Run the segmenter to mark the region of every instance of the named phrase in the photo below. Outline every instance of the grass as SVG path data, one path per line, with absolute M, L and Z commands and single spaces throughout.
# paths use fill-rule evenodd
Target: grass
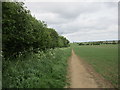
M 87 46 L 79 46 L 76 44 L 72 44 L 72 48 L 74 49 L 75 53 L 86 61 L 90 64 L 91 64 L 93 68 L 107 80 L 112 83 L 115 87 L 118 87 L 118 45 L 99 45 L 89 46 L 91 45 Z
M 3 88 L 62 88 L 66 86 L 67 84 L 66 78 L 67 70 L 67 62 L 68 58 L 71 54 L 71 49 L 69 48 L 59 48 L 52 50 L 48 50 L 45 54 L 44 52 L 34 53 L 27 53 L 26 57 L 20 57 L 10 61 L 11 60 L 3 60 L 3 77 L 2 75 L 3 83 Z

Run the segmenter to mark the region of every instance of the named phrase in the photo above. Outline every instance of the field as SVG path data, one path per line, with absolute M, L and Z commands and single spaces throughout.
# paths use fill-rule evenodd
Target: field
M 71 49 L 69 48 L 57 48 L 55 49 L 47 50 L 46 52 L 32 53 L 27 53 L 26 57 L 22 56 L 14 60 L 10 61 L 9 60 L 5 61 L 3 59 L 3 88 L 62 88 L 67 85 L 66 79 L 67 69 L 67 61 L 69 56 L 70 58 L 71 53 Z
M 4 81 L 3 82 L 3 88 L 62 88 L 70 84 L 67 82 L 68 78 L 66 78 L 67 74 L 67 69 L 68 65 L 67 63 L 68 59 L 71 55 L 71 49 L 73 49 L 76 55 L 80 56 L 80 58 L 81 58 L 90 64 L 95 70 L 95 71 L 101 75 L 107 80 L 115 87 L 117 87 L 118 83 L 118 46 L 116 45 L 90 45 L 80 46 L 77 44 L 71 44 L 71 47 L 65 48 L 61 48 L 51 49 L 44 52 L 32 53 L 26 53 L 26 56 L 22 55 L 12 60 L 3 60 L 3 76 L 2 76 Z M 79 68 L 77 68 L 78 70 L 76 71 L 79 71 Z
M 102 75 L 105 79 L 112 83 L 116 88 L 118 84 L 118 45 L 90 45 L 80 46 L 76 44 L 72 44 L 71 47 L 74 49 L 75 53 L 91 65 L 95 70 L 97 72 Z
M 111 83 L 116 87 L 118 86 L 118 47 L 117 45 L 120 40 L 108 40 L 87 42 L 82 42 L 74 43 L 70 45 L 71 40 L 77 39 L 73 41 L 78 41 L 79 39 L 71 37 L 71 34 L 81 36 L 82 33 L 79 35 L 78 30 L 81 30 L 76 21 L 79 21 L 78 19 L 82 19 L 80 21 L 85 20 L 80 18 L 76 18 L 79 14 L 73 19 L 73 15 L 70 15 L 69 11 L 73 10 L 76 11 L 70 4 L 70 9 L 65 9 L 68 14 L 64 13 L 61 13 L 59 6 L 55 2 L 55 8 L 50 8 L 48 11 L 47 8 L 41 12 L 42 7 L 38 8 L 39 7 L 34 8 L 35 11 L 40 11 L 40 12 L 36 12 L 38 16 L 40 13 L 40 18 L 37 18 L 36 15 L 33 15 L 31 10 L 29 10 L 24 2 L 14 2 L 2 2 L 2 51 L 1 49 L 2 57 L 2 87 L 5 88 L 62 88 L 66 87 L 77 88 L 104 88 L 104 86 L 100 86 L 98 82 L 97 84 L 96 77 L 90 73 L 87 69 L 87 64 L 82 63 L 83 60 L 90 66 L 94 68 L 96 75 L 98 73 Z M 70 23 L 69 18 L 71 17 L 72 20 L 75 20 L 75 23 Z M 87 27 L 86 28 L 92 30 L 90 25 L 86 23 Z M 52 12 L 52 20 L 50 16 L 46 17 L 47 13 L 51 15 Z M 85 15 L 86 20 L 93 20 L 86 17 L 90 15 Z M 70 37 L 68 41 L 68 36 L 64 36 L 66 32 Z M 57 15 L 55 20 L 54 18 L 54 14 Z M 59 16 L 64 16 L 62 20 Z M 46 18 L 42 19 L 41 15 Z M 98 36 L 95 31 L 96 38 Z M 53 10 L 50 13 L 49 10 Z M 77 30 L 74 33 L 73 30 Z M 82 35 L 86 37 L 88 35 Z M 106 87 L 111 88 L 110 87 L 106 85 Z M 47 4 L 43 6 L 48 6 Z M 74 6 L 79 6 L 78 4 Z M 60 6 L 62 10 L 63 7 Z M 47 24 L 49 22 L 50 26 Z M 98 27 L 96 25 L 91 25 Z M 103 83 L 104 80 L 100 82 Z M 33 6 L 33 4 L 29 5 Z M 86 32 L 85 30 L 85 34 L 87 34 Z M 40 6 L 42 5 L 37 5 Z M 107 6 L 109 5 L 104 5 Z M 62 14 L 67 14 L 63 15 Z

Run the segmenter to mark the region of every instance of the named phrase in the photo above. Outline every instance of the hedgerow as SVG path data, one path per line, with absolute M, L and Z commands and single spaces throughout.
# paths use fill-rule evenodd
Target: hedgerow
M 31 14 L 29 10 L 25 7 L 23 2 L 3 2 L 2 5 L 2 40 L 3 47 L 2 48 L 4 58 L 17 57 L 17 55 L 22 54 L 20 53 L 31 52 L 36 52 L 40 50 L 44 50 L 59 47 L 65 47 L 69 46 L 69 42 L 65 37 L 61 36 L 52 28 L 48 28 L 46 23 L 44 21 L 38 20 L 34 17 Z

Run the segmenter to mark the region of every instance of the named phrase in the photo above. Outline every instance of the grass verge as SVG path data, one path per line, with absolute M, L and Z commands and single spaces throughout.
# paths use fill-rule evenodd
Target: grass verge
M 67 70 L 67 60 L 68 58 L 71 54 L 71 49 L 69 48 L 57 48 L 59 49 L 49 50 L 45 52 L 47 53 L 42 52 L 36 53 L 29 53 L 25 56 L 27 57 L 20 57 L 16 59 L 18 60 L 3 60 L 3 77 L 2 75 L 3 83 L 3 88 L 63 88 L 67 84 L 66 80 Z

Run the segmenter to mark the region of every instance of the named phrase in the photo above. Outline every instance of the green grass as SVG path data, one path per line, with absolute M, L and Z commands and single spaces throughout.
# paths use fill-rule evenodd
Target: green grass
M 68 58 L 71 54 L 71 49 L 69 48 L 57 48 L 59 49 L 49 50 L 45 52 L 47 53 L 42 52 L 36 53 L 28 53 L 26 57 L 22 57 L 22 56 L 14 60 L 10 61 L 6 60 L 8 61 L 3 60 L 3 88 L 62 88 L 67 85 L 66 77 L 67 71 L 67 62 Z
M 112 83 L 116 88 L 118 84 L 118 45 L 99 45 L 89 46 L 91 45 L 87 46 L 79 46 L 76 44 L 72 44 L 72 48 L 74 49 L 75 53 L 86 61 L 90 64 L 91 64 L 93 68 L 107 80 Z

